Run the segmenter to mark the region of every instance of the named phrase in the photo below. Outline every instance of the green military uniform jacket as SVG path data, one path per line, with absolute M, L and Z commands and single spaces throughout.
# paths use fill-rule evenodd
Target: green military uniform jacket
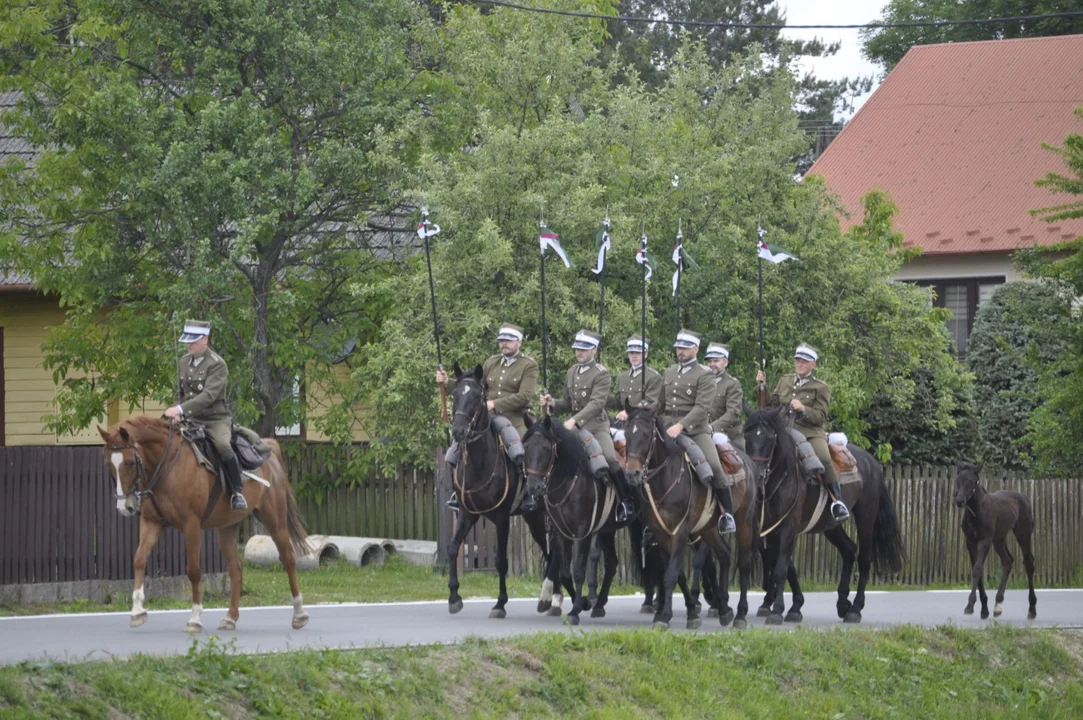
M 714 375 L 708 368 L 694 360 L 686 366 L 674 364 L 665 371 L 661 396 L 659 401 L 658 410 L 666 426 L 679 422 L 683 427 L 683 432 L 692 436 L 710 432 L 709 418 L 716 394 Z
M 727 372 L 715 375 L 715 398 L 710 414 L 712 431 L 724 433 L 730 437 L 739 440 L 742 432 L 742 423 L 741 419 L 743 399 L 743 392 L 739 381 Z
M 501 353 L 496 354 L 488 358 L 483 365 L 483 376 L 486 388 L 486 400 L 494 403 L 493 412 L 507 417 L 519 430 L 522 435 L 525 431 L 525 418 L 531 407 L 536 388 L 538 373 L 538 366 L 535 360 L 519 352 L 507 362 Z
M 595 435 L 609 433 L 609 420 L 605 410 L 612 385 L 612 376 L 603 364 L 594 361 L 584 364 L 575 364 L 568 371 L 565 378 L 563 398 L 555 401 L 553 408 L 555 413 L 560 414 L 574 413 L 571 416 L 579 427 Z
M 231 418 L 231 413 L 226 403 L 225 395 L 228 377 L 228 369 L 225 361 L 208 347 L 201 356 L 186 355 L 179 359 L 177 368 L 179 381 L 176 401 L 180 406 L 186 419 L 207 423 Z
M 831 392 L 829 387 L 813 374 L 798 388 L 796 384 L 797 378 L 796 374 L 788 374 L 781 377 L 767 404 L 773 406 L 779 405 L 788 406 L 793 398 L 797 398 L 806 408 L 804 412 L 798 413 L 794 422 L 794 427 L 808 438 L 823 437 L 827 435 L 825 428 L 830 418 L 830 408 Z
M 643 400 L 643 374 L 646 373 L 646 390 L 645 403 L 651 407 L 656 407 L 659 401 L 662 387 L 662 375 L 655 370 L 642 365 L 637 371 L 630 368 L 619 374 L 606 403 L 607 408 L 617 410 L 624 410 L 626 399 L 633 408 Z

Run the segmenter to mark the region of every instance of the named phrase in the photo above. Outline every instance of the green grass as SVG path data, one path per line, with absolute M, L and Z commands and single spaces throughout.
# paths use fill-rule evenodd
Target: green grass
M 200 718 L 246 717 L 325 718 L 566 716 L 600 718 L 651 717 L 772 718 L 1083 718 L 1083 633 L 1017 629 L 997 626 L 986 630 L 900 628 L 881 631 L 852 630 L 776 632 L 761 630 L 709 634 L 663 633 L 645 630 L 604 633 L 550 633 L 500 641 L 470 640 L 460 645 L 352 651 L 313 651 L 246 657 L 214 643 L 176 658 L 140 656 L 125 661 L 76 664 L 25 663 L 0 669 L 0 716 L 7 718 L 69 717 Z
M 297 573 L 306 604 L 345 602 L 374 602 L 447 599 L 447 576 L 425 567 L 411 565 L 399 557 L 390 556 L 383 567 L 355 567 L 344 561 L 323 566 L 319 570 Z M 291 596 L 286 573 L 279 567 L 268 569 L 245 565 L 241 601 L 242 607 L 288 604 Z M 0 616 L 29 615 L 62 612 L 89 612 L 126 611 L 130 609 L 130 592 L 125 592 L 106 604 L 93 604 L 86 601 L 44 605 L 0 605 Z M 498 590 L 498 580 L 495 574 L 478 572 L 460 573 L 460 594 L 464 597 L 496 597 Z M 523 578 L 507 578 L 508 597 L 515 598 L 537 597 L 540 587 L 538 580 Z M 190 608 L 190 600 L 157 599 L 146 602 L 149 610 Z M 203 603 L 206 608 L 226 607 L 230 603 L 228 594 L 204 592 Z M 638 592 L 638 588 L 614 584 L 611 594 L 629 594 Z

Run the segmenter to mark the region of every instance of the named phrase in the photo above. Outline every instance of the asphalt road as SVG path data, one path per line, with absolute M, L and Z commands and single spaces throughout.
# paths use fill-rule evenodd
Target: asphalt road
M 214 631 L 225 609 L 204 610 L 204 632 L 196 636 L 204 641 L 211 635 L 236 642 L 235 650 L 252 654 L 305 648 L 341 648 L 414 645 L 457 642 L 469 636 L 496 638 L 545 631 L 607 630 L 625 627 L 644 628 L 651 626 L 651 616 L 638 613 L 642 597 L 611 597 L 605 619 L 584 618 L 578 629 L 569 628 L 562 619 L 536 613 L 536 600 L 510 600 L 506 619 L 488 619 L 493 600 L 467 600 L 460 614 L 449 615 L 445 601 L 408 603 L 326 605 L 308 607 L 312 621 L 301 631 L 290 630 L 291 607 L 242 608 L 236 633 Z M 0 618 L 0 665 L 44 659 L 75 661 L 124 657 L 137 653 L 168 655 L 184 654 L 193 640 L 184 630 L 189 610 L 152 611 L 142 628 L 129 628 L 127 613 L 111 613 Z M 868 592 L 862 625 L 844 625 L 835 617 L 835 593 L 807 593 L 803 627 L 881 627 L 903 624 L 934 626 L 945 624 L 978 628 L 994 622 L 963 614 L 966 591 Z M 1083 626 L 1083 590 L 1038 590 L 1037 620 L 1027 621 L 1026 591 L 1008 591 L 1000 623 L 1018 626 L 1045 627 Z M 734 631 L 720 627 L 717 619 L 703 617 L 700 632 Z M 686 632 L 683 602 L 672 622 L 674 632 Z M 749 594 L 753 614 L 762 599 L 761 593 Z M 750 628 L 764 628 L 764 619 L 749 616 Z M 566 613 L 570 602 L 565 598 L 563 608 Z

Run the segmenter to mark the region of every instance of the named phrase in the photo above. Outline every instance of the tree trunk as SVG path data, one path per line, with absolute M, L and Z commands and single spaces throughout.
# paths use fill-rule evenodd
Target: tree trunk
M 270 289 L 273 283 L 273 271 L 270 263 L 261 263 L 253 288 L 253 323 L 252 364 L 254 391 L 260 411 L 256 431 L 263 437 L 273 437 L 277 423 L 274 378 L 270 361 L 269 302 Z

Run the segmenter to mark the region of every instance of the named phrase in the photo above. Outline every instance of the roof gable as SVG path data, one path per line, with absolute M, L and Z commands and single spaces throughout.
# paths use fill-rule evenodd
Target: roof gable
M 920 246 L 926 254 L 1006 252 L 1025 247 L 1051 244 L 1083 235 L 1083 219 L 1050 224 L 1028 214 L 1033 209 L 1064 203 L 1072 198 L 1033 185 L 1049 172 L 1066 172 L 1060 156 L 1041 147 L 1042 143 L 1061 146 L 1069 133 L 1083 133 L 1083 123 L 1072 111 L 1083 104 L 1083 34 L 1070 36 L 916 46 L 911 49 L 808 172 L 823 176 L 852 217 L 843 221 L 844 228 L 861 220 L 860 198 L 875 188 L 887 191 L 900 208 L 895 226 L 904 233 L 906 247 Z

